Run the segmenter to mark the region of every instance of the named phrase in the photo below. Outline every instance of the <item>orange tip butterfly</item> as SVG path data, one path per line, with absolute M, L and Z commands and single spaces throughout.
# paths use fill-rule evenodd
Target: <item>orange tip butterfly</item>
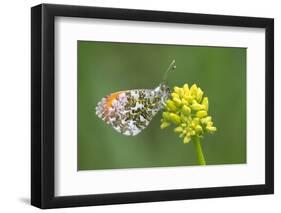
M 96 107 L 96 115 L 108 124 L 109 124 L 118 132 L 130 136 L 134 136 L 138 134 L 147 127 L 155 115 L 165 106 L 165 102 L 169 99 L 171 94 L 168 85 L 166 84 L 166 80 L 168 72 L 176 68 L 175 64 L 175 60 L 173 60 L 164 74 L 163 82 L 159 84 L 156 88 L 152 89 L 135 89 L 115 92 L 103 98 L 98 103 Z

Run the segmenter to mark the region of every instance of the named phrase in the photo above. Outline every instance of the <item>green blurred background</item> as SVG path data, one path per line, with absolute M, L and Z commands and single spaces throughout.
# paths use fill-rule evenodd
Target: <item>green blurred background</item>
M 207 165 L 222 164 L 236 164 L 246 163 L 246 48 L 234 48 L 172 45 L 142 44 L 84 41 L 78 41 L 78 170 L 129 168 L 160 167 L 198 165 L 195 149 L 193 143 L 183 144 L 181 139 L 174 133 L 172 128 L 161 130 L 160 126 L 161 112 L 156 116 L 145 130 L 136 136 L 125 136 L 119 133 L 96 116 L 95 107 L 100 99 L 116 91 L 140 88 L 154 88 L 161 82 L 164 72 L 172 60 L 176 60 L 177 69 L 168 76 L 168 83 L 171 89 L 175 86 L 181 86 L 185 83 L 191 84 L 196 83 L 203 90 L 205 95 L 209 98 L 210 106 L 209 114 L 213 117 L 214 124 L 219 130 L 214 134 L 205 136 L 202 141 L 202 146 L 206 159 Z

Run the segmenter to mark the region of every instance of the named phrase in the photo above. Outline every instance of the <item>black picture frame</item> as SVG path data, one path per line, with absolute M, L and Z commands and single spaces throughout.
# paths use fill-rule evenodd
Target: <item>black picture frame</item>
M 112 204 L 147 202 L 176 200 L 206 198 L 268 194 L 274 193 L 274 20 L 270 18 L 264 18 L 233 16 L 200 14 L 141 10 L 119 9 L 96 7 L 43 4 L 31 8 L 31 124 L 31 204 L 42 209 L 51 208 L 69 207 Z M 121 193 L 65 196 L 56 197 L 54 194 L 55 184 L 54 156 L 55 142 L 55 118 L 54 51 L 54 21 L 57 16 L 70 17 L 97 18 L 105 19 L 126 20 L 153 22 L 210 25 L 258 28 L 264 28 L 266 33 L 265 64 L 265 92 L 266 96 L 265 125 L 265 184 L 257 185 L 235 186 L 231 186 L 207 188 L 152 191 Z

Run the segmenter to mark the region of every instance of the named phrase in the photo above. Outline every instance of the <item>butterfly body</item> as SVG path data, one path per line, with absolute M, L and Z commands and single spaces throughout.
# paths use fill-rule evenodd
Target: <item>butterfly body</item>
M 162 83 L 154 89 L 136 89 L 117 92 L 111 94 L 102 99 L 97 105 L 96 110 L 96 114 L 103 120 L 107 123 L 111 125 L 115 130 L 125 135 L 129 135 L 133 136 L 138 134 L 147 127 L 152 119 L 164 106 L 165 101 L 170 97 L 170 92 L 169 88 L 166 84 Z

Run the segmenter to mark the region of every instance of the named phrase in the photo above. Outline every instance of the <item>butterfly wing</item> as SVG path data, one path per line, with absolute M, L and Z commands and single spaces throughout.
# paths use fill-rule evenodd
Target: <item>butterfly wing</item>
M 149 89 L 137 89 L 133 90 L 124 91 L 113 93 L 106 97 L 101 100 L 97 105 L 96 110 L 96 114 L 103 120 L 107 123 L 111 125 L 115 130 L 125 135 L 129 135 L 133 136 L 139 133 L 148 126 L 152 119 L 162 107 L 160 95 L 153 90 Z

